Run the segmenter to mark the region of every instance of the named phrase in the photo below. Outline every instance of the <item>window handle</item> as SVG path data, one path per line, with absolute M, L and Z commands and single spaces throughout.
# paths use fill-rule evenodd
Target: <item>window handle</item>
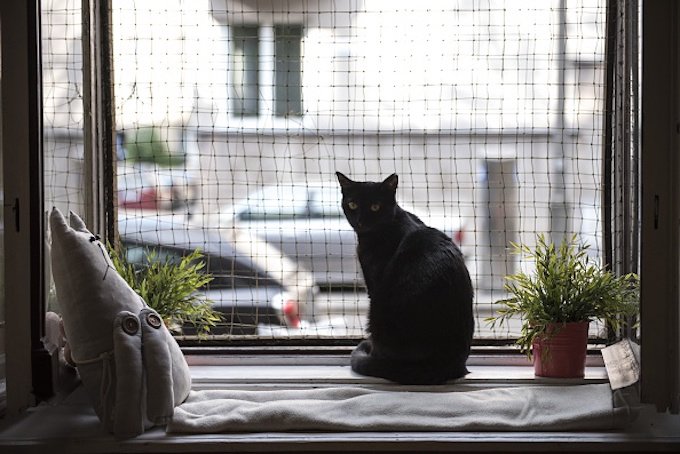
M 659 195 L 655 195 L 654 198 L 654 229 L 658 231 L 659 225 Z
M 16 232 L 20 232 L 20 207 L 19 198 L 15 198 L 14 202 L 13 204 L 7 203 L 3 203 L 4 207 L 9 207 L 10 205 L 13 213 L 14 213 L 15 227 Z

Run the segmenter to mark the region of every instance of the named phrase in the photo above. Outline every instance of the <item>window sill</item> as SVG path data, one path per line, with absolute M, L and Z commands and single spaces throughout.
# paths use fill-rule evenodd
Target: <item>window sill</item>
M 304 355 L 283 353 L 275 356 L 259 355 L 199 355 L 185 354 L 191 368 L 193 389 L 209 389 L 229 387 L 253 388 L 291 386 L 295 387 L 314 386 L 381 385 L 389 388 L 390 382 L 379 378 L 362 376 L 351 371 L 348 354 L 310 354 Z M 607 381 L 607 375 L 600 353 L 588 356 L 584 379 L 556 379 L 535 377 L 533 368 L 523 355 L 472 355 L 468 361 L 469 374 L 462 380 L 455 382 L 455 386 L 468 385 L 486 385 L 491 386 L 545 384 L 571 384 L 602 383 Z
M 379 385 L 387 387 L 391 385 L 388 381 L 372 377 L 364 377 L 353 373 L 348 365 L 298 365 L 294 366 L 278 365 L 191 365 L 193 389 L 211 389 L 228 387 L 249 388 L 295 387 L 316 386 Z M 584 379 L 555 379 L 535 377 L 533 368 L 525 366 L 494 366 L 475 365 L 469 366 L 470 374 L 463 380 L 458 381 L 455 385 L 442 385 L 447 386 L 487 385 L 492 386 L 543 384 L 567 384 L 602 383 L 607 381 L 606 370 L 602 367 L 588 367 Z
M 40 452 L 57 447 L 58 452 L 88 453 L 139 452 L 198 452 L 351 451 L 475 451 L 520 450 L 526 452 L 565 450 L 564 443 L 569 443 L 569 451 L 599 451 L 603 450 L 638 451 L 661 450 L 680 452 L 680 416 L 660 415 L 646 407 L 632 428 L 626 431 L 590 432 L 464 432 L 266 433 L 187 435 L 166 434 L 163 428 L 155 428 L 134 439 L 118 440 L 103 431 L 80 386 L 70 395 L 60 401 L 35 407 L 11 423 L 6 421 L 0 428 L 0 450 L 13 453 Z M 226 364 L 208 364 L 205 358 L 198 359 L 189 356 L 195 389 L 234 388 L 249 388 L 253 389 L 358 385 L 389 387 L 389 382 L 353 374 L 346 364 L 311 364 L 293 365 L 249 364 L 247 358 L 221 358 Z M 481 385 L 565 384 L 602 382 L 607 380 L 604 367 L 588 366 L 584 380 L 551 380 L 534 378 L 532 368 L 525 365 L 494 366 L 472 364 L 470 375 L 454 386 Z

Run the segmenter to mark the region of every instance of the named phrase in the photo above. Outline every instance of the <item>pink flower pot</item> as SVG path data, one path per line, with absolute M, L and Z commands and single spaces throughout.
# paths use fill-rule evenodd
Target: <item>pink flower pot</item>
M 564 378 L 583 378 L 584 374 L 587 346 L 589 321 L 562 324 L 559 323 L 548 325 L 545 335 L 537 335 L 532 344 L 535 375 L 541 377 Z

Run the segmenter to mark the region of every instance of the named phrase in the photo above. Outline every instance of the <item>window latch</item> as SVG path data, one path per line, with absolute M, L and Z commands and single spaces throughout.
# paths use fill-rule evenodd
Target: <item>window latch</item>
M 19 198 L 15 198 L 13 203 L 8 203 L 2 204 L 6 207 L 12 206 L 11 207 L 12 211 L 14 215 L 15 227 L 15 231 L 18 232 L 20 231 L 20 207 Z
M 654 229 L 658 231 L 659 225 L 659 195 L 655 195 L 654 198 Z

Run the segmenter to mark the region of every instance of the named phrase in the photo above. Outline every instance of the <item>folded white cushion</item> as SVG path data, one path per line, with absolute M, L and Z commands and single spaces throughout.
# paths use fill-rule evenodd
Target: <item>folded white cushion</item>
M 282 432 L 287 431 L 411 432 L 436 431 L 452 432 L 461 431 L 526 431 L 609 430 L 626 427 L 637 415 L 637 410 L 626 403 L 615 400 L 609 383 L 597 384 L 566 386 L 553 386 L 476 387 L 472 385 L 458 385 L 422 388 L 405 385 L 394 385 L 387 388 L 351 387 L 307 389 L 256 390 L 212 390 L 192 391 L 187 401 L 176 408 L 174 419 L 165 427 L 168 433 Z
M 184 401 L 189 394 L 191 382 L 188 366 L 182 353 L 160 318 L 125 281 L 116 271 L 105 247 L 76 214 L 70 213 L 70 227 L 60 211 L 54 207 L 50 215 L 52 271 L 67 338 L 83 384 L 92 400 L 96 413 L 109 431 L 120 437 L 137 436 L 149 427 L 168 423 L 175 407 Z

